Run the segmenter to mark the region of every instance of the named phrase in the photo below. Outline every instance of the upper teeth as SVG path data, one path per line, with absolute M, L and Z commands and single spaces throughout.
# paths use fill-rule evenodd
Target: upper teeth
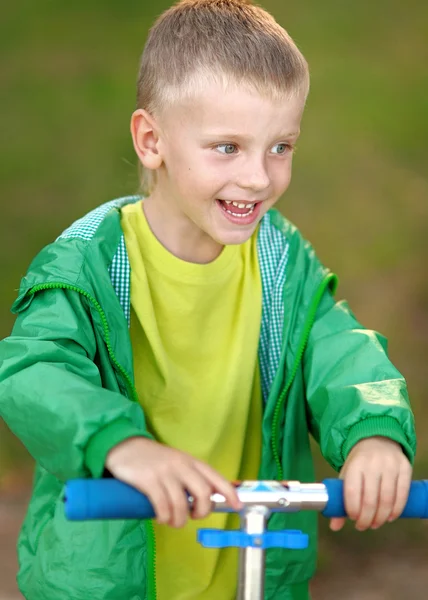
M 242 209 L 243 208 L 247 208 L 249 209 L 253 207 L 255 203 L 250 204 L 240 203 L 232 201 L 229 201 L 225 200 L 225 203 L 229 205 L 232 204 L 232 205 Z

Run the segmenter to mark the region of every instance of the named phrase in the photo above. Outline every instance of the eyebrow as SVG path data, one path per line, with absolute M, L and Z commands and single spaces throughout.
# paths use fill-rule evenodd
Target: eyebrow
M 246 134 L 244 134 L 234 131 L 227 132 L 215 132 L 204 134 L 204 138 L 211 139 L 215 138 L 222 139 L 240 139 L 246 141 L 252 141 L 253 137 Z M 296 131 L 289 133 L 285 134 L 281 134 L 275 137 L 278 139 L 282 139 L 299 136 L 300 131 Z

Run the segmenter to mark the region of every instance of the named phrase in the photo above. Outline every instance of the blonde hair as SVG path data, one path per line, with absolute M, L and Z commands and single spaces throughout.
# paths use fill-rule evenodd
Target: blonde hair
M 151 29 L 142 55 L 137 86 L 137 108 L 143 108 L 154 116 L 175 102 L 194 97 L 202 90 L 208 82 L 216 81 L 226 86 L 229 81 L 250 86 L 260 94 L 276 100 L 299 94 L 306 98 L 309 88 L 309 74 L 307 62 L 289 35 L 268 12 L 246 0 L 182 0 L 160 15 Z M 140 181 L 142 194 L 150 194 L 156 183 L 155 171 L 145 170 L 140 163 Z

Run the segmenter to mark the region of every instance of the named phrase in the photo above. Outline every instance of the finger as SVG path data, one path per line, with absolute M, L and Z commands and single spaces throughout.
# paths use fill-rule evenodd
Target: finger
M 193 497 L 192 518 L 198 519 L 206 517 L 211 513 L 212 507 L 211 496 L 213 489 L 211 485 L 205 477 L 196 469 L 190 469 L 181 473 L 181 479 L 183 486 L 189 493 Z
M 359 470 L 349 468 L 344 475 L 344 501 L 346 513 L 350 519 L 356 521 L 361 511 L 363 486 L 363 473 Z
M 169 500 L 169 496 L 164 486 L 158 483 L 150 483 L 146 481 L 144 486 L 137 486 L 149 499 L 153 507 L 157 521 L 160 524 L 169 522 L 172 515 L 172 506 Z
M 344 518 L 332 518 L 330 521 L 330 529 L 333 531 L 338 531 L 342 529 L 345 523 L 346 519 Z
M 243 506 L 242 502 L 240 501 L 236 490 L 234 486 L 217 472 L 205 463 L 195 460 L 194 465 L 199 472 L 203 475 L 212 486 L 215 491 L 223 495 L 228 503 L 236 510 L 241 510 Z
M 363 490 L 360 515 L 358 515 L 355 526 L 357 530 L 363 531 L 371 526 L 378 507 L 379 499 L 379 494 L 381 482 L 381 476 L 373 475 L 366 475 L 363 479 Z
M 408 499 L 410 486 L 411 485 L 412 469 L 410 463 L 407 462 L 400 470 L 397 482 L 395 502 L 390 515 L 389 522 L 399 517 L 402 513 L 404 509 Z
M 376 529 L 382 526 L 389 518 L 393 509 L 396 497 L 396 492 L 398 477 L 398 472 L 392 475 L 384 474 L 382 477 L 380 486 L 378 507 L 373 519 L 372 525 L 372 529 Z
M 189 516 L 189 505 L 188 498 L 183 485 L 181 481 L 173 477 L 169 477 L 167 481 L 164 482 L 165 489 L 168 496 L 169 503 L 171 507 L 171 517 L 168 523 L 171 526 L 177 528 L 183 527 L 186 523 Z

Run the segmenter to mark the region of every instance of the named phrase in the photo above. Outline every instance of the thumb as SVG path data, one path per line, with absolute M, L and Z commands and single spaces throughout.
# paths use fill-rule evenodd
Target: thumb
M 330 521 L 330 529 L 333 531 L 340 531 L 343 527 L 345 523 L 346 519 L 344 518 L 332 518 Z

